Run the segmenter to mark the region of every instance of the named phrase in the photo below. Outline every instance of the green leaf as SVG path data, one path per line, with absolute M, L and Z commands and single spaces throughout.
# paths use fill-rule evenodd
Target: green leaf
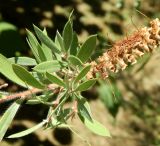
M 61 69 L 61 66 L 59 62 L 55 60 L 51 60 L 53 61 L 49 61 L 43 62 L 34 67 L 33 69 L 38 72 L 42 73 L 49 72 L 55 72 Z
M 46 58 L 46 62 L 47 61 L 53 60 L 53 57 L 52 50 L 49 48 L 43 43 L 41 44 L 42 46 L 42 50 Z M 47 32 L 45 28 L 43 31 L 43 32 L 47 37 Z
M 14 64 L 12 66 L 14 71 L 17 76 L 27 84 L 34 87 L 41 89 L 45 88 L 44 87 L 44 85 L 33 77 L 26 69 L 18 65 Z
M 89 110 L 85 107 L 89 105 L 87 101 L 86 102 L 85 98 L 80 98 L 82 99 L 78 99 L 78 110 L 80 115 L 82 115 L 90 121 L 92 122 L 92 118 L 90 114 L 90 110 Z
M 100 85 L 97 89 L 97 90 L 99 94 L 99 96 L 102 101 L 108 109 L 111 114 L 115 117 L 118 112 L 119 107 L 121 103 L 121 94 L 115 83 L 112 82 L 112 83 L 108 85 L 106 82 L 103 82 L 99 80 L 100 84 Z
M 0 120 L 0 142 L 1 142 L 7 130 L 11 123 L 17 112 L 20 107 L 20 103 L 16 102 L 14 102 L 6 111 L 3 115 Z
M 66 123 L 67 118 L 68 120 L 70 113 L 71 115 L 72 109 L 71 108 L 68 108 L 64 109 L 60 111 L 58 116 L 57 117 L 57 121 L 61 123 Z
M 96 79 L 92 79 L 90 80 L 89 80 L 80 84 L 75 90 L 76 91 L 83 91 L 87 90 L 96 83 Z
M 73 31 L 72 27 L 71 20 L 68 20 L 68 21 L 65 26 L 63 32 L 63 41 L 65 50 L 68 51 L 70 48 L 72 41 L 73 35 Z
M 31 133 L 32 133 L 42 127 L 44 127 L 42 126 L 48 122 L 45 120 L 41 122 L 35 126 L 29 129 L 16 133 L 17 134 L 13 134 L 7 137 L 10 138 L 17 138 L 25 136 L 30 134 Z
M 101 124 L 97 121 L 93 119 L 92 122 L 85 117 L 83 116 L 82 118 L 82 115 L 79 115 L 79 116 L 81 120 L 85 125 L 86 127 L 92 131 L 92 132 L 101 136 L 104 136 L 111 137 L 109 130 L 105 129 L 107 128 Z
M 121 94 L 116 85 L 114 84 L 108 85 L 104 83 L 103 83 L 97 88 L 99 89 L 97 89 L 101 99 L 102 99 L 104 103 L 108 108 L 112 108 L 117 104 L 118 104 L 119 101 L 120 103 L 120 98 Z M 116 96 L 116 100 L 115 98 Z
M 70 50 L 69 50 L 71 55 L 76 55 L 77 53 L 78 41 L 78 37 L 76 33 L 74 31 L 73 35 L 72 44 L 71 42 Z
M 72 65 L 77 66 L 82 66 L 83 64 L 80 59 L 75 56 L 71 55 L 68 57 L 68 60 Z
M 11 57 L 13 58 L 8 58 L 8 60 L 15 64 L 17 64 L 27 66 L 33 66 L 37 65 L 37 63 L 35 59 L 28 57 Z
M 59 32 L 57 30 L 56 37 L 57 41 L 54 41 L 58 43 L 59 44 L 56 44 L 60 46 L 62 51 L 65 51 L 64 46 L 63 39 Z
M 28 30 L 27 31 L 28 37 L 27 41 L 31 49 L 33 54 L 38 62 L 41 62 L 46 60 L 46 58 L 42 49 L 39 43 L 34 35 Z
M 42 31 L 37 27 L 34 25 L 34 29 L 36 33 L 37 36 L 41 42 L 42 43 L 43 43 L 55 53 L 60 53 L 60 52 L 53 41 L 47 36 L 42 32 L 44 31 Z
M 56 84 L 60 86 L 66 87 L 65 82 L 64 84 L 63 80 L 56 76 L 47 72 L 46 71 L 46 76 L 51 82 Z
M 33 71 L 31 72 L 30 72 L 33 76 L 33 77 L 39 81 L 44 81 L 45 79 L 44 78 L 44 74 Z
M 92 53 L 96 46 L 96 37 L 98 36 L 95 35 L 93 35 L 89 37 L 84 43 L 81 47 L 77 55 L 78 58 L 83 62 L 87 61 L 91 56 Z
M 28 101 L 24 104 L 34 105 L 39 104 L 43 103 L 42 102 L 36 99 L 31 99 L 27 100 Z
M 85 77 L 86 73 L 87 74 L 91 67 L 91 65 L 87 65 L 89 66 L 84 67 L 82 70 L 75 79 L 74 82 L 75 83 L 76 83 L 84 77 Z
M 14 23 L 10 23 L 3 21 L 5 19 L 1 19 L 0 22 L 0 53 L 1 53 L 5 56 L 15 56 L 15 53 L 18 52 L 24 52 L 22 51 L 26 50 L 26 46 L 22 38 L 22 37 L 19 32 L 18 28 L 14 25 L 12 24 Z
M 4 75 L 5 77 L 21 86 L 26 87 L 26 84 L 22 81 L 24 80 L 22 80 L 17 76 L 13 70 L 12 65 L 12 63 L 6 58 L 1 54 L 0 55 L 0 73 Z

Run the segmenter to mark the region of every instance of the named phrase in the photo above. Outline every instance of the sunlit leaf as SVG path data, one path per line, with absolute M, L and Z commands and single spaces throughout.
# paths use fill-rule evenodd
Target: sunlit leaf
M 69 20 L 66 24 L 63 31 L 63 42 L 65 50 L 68 51 L 70 48 L 72 41 L 73 35 L 73 31 L 71 21 Z
M 27 100 L 26 104 L 32 105 L 41 104 L 42 102 L 36 99 L 30 99 L 28 100 Z
M 23 80 L 22 80 L 17 76 L 13 70 L 12 65 L 12 63 L 5 57 L 1 54 L 0 55 L 0 73 L 4 75 L 5 77 L 21 86 L 26 87 L 26 85 Z
M 77 54 L 78 40 L 77 34 L 74 32 L 73 35 L 72 44 L 71 42 L 70 50 L 69 50 L 71 55 L 76 55 Z
M 101 124 L 97 121 L 93 119 L 92 118 L 92 122 L 82 115 L 79 115 L 79 116 L 81 120 L 85 125 L 86 127 L 92 131 L 92 132 L 101 136 L 111 137 L 110 133 L 108 129 L 106 129 L 106 127 Z
M 78 58 L 83 62 L 87 61 L 90 57 L 91 57 L 92 53 L 96 46 L 96 37 L 98 36 L 95 35 L 93 35 L 89 37 L 84 43 L 81 47 L 77 55 Z
M 59 70 L 60 70 L 61 66 L 58 61 L 54 60 L 50 61 L 43 62 L 39 64 L 33 68 L 34 70 L 41 73 L 50 72 L 55 72 Z
M 96 79 L 93 79 L 89 80 L 80 84 L 75 90 L 76 91 L 83 91 L 87 90 L 93 86 L 96 82 Z
M 53 60 L 53 57 L 52 50 L 49 48 L 43 43 L 41 43 L 42 47 L 42 50 L 44 54 L 47 61 Z M 43 32 L 47 37 L 47 32 L 45 28 L 43 31 Z
M 37 65 L 37 63 L 35 59 L 28 57 L 11 57 L 13 58 L 8 58 L 8 60 L 15 64 L 17 64 L 27 66 L 33 66 Z
M 58 122 L 65 123 L 67 122 L 65 121 L 69 118 L 68 117 L 72 111 L 71 108 L 65 108 L 67 109 L 63 109 L 59 114 L 57 117 Z
M 11 123 L 17 112 L 20 107 L 20 103 L 16 102 L 14 102 L 6 111 L 3 115 L 0 120 L 0 142 L 1 142 L 7 130 Z
M 47 72 L 46 75 L 46 76 L 51 82 L 56 84 L 60 86 L 66 87 L 65 82 L 64 84 L 63 80 L 56 76 Z
M 92 118 L 90 114 L 90 110 L 89 112 L 87 108 L 86 109 L 86 104 L 87 106 L 90 105 L 86 103 L 89 103 L 84 99 L 86 98 L 82 98 L 78 100 L 78 110 L 79 114 L 84 116 L 85 117 L 90 121 L 92 122 Z
M 12 66 L 14 71 L 17 76 L 27 84 L 34 87 L 41 89 L 45 88 L 44 87 L 44 85 L 33 77 L 32 74 L 31 74 L 24 68 L 18 65 L 14 64 Z
M 76 83 L 84 77 L 85 77 L 86 73 L 87 74 L 91 67 L 91 65 L 87 65 L 89 66 L 84 67 L 82 70 L 77 76 L 74 81 L 74 83 Z
M 75 56 L 71 55 L 68 57 L 68 60 L 72 65 L 77 66 L 82 66 L 83 63 L 82 63 L 80 59 Z
M 31 49 L 33 54 L 38 62 L 41 62 L 46 60 L 46 58 L 42 49 L 38 41 L 34 35 L 28 30 L 27 31 L 28 37 L 27 41 Z
M 10 138 L 17 138 L 22 137 L 28 135 L 41 128 L 42 126 L 43 128 L 44 123 L 45 125 L 47 121 L 45 120 L 41 122 L 35 126 L 26 130 L 19 132 L 15 134 L 13 134 L 7 137 Z
M 63 38 L 62 37 L 58 31 L 57 31 L 56 35 L 57 41 L 55 42 L 59 43 L 56 45 L 59 45 L 62 51 L 65 51 L 64 46 Z
M 60 52 L 52 40 L 47 36 L 42 32 L 44 31 L 41 31 L 38 27 L 34 25 L 34 29 L 36 33 L 37 36 L 41 42 L 42 43 L 43 43 L 55 53 L 60 53 Z

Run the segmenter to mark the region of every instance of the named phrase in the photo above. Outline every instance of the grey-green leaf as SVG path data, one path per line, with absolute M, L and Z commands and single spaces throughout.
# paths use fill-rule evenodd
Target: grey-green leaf
M 28 37 L 27 41 L 31 49 L 33 54 L 38 62 L 41 62 L 46 60 L 46 58 L 42 49 L 38 41 L 34 35 L 28 30 L 27 31 Z
M 45 125 L 47 121 L 45 120 L 41 122 L 35 126 L 26 130 L 16 133 L 17 134 L 13 134 L 7 137 L 10 138 L 17 138 L 25 136 L 30 134 L 31 133 L 32 133 L 42 127 L 43 127 L 44 123 Z
M 37 63 L 35 59 L 28 57 L 11 57 L 13 58 L 8 58 L 8 60 L 15 64 L 17 64 L 27 66 L 33 66 L 37 65 Z
M 14 64 L 12 66 L 14 71 L 17 76 L 27 84 L 34 87 L 41 89 L 45 88 L 44 87 L 44 85 L 33 77 L 32 74 L 31 74 L 24 68 L 18 65 Z
M 68 57 L 68 60 L 72 65 L 77 66 L 82 66 L 83 64 L 80 59 L 75 56 L 71 55 Z
M 26 84 L 22 81 L 24 80 L 22 80 L 17 76 L 13 70 L 12 65 L 12 63 L 5 57 L 1 54 L 0 55 L 0 73 L 4 75 L 5 77 L 21 86 L 26 87 Z
M 89 37 L 84 43 L 81 47 L 77 55 L 78 58 L 83 62 L 85 62 L 91 57 L 92 53 L 96 46 L 96 37 L 98 36 L 95 35 L 93 35 Z
M 89 71 L 91 67 L 91 65 L 87 65 L 89 66 L 84 67 L 82 70 L 75 79 L 74 82 L 75 83 L 76 83 L 84 77 Z
M 73 35 L 73 31 L 72 27 L 71 20 L 68 20 L 68 21 L 65 26 L 63 32 L 63 41 L 65 50 L 68 51 L 70 48 L 72 41 Z
M 41 30 L 36 26 L 34 24 L 34 29 L 36 33 L 37 36 L 41 42 L 42 43 L 43 43 L 55 53 L 60 53 L 60 52 L 53 41 L 46 35 L 44 34 L 42 30 Z
M 17 112 L 20 107 L 20 103 L 16 102 L 14 102 L 6 111 L 3 115 L 0 120 L 0 142 L 1 142 L 7 130 L 11 123 Z
M 77 34 L 74 32 L 73 35 L 72 44 L 71 42 L 70 51 L 71 56 L 72 55 L 76 55 L 77 54 L 78 40 Z
M 92 132 L 101 136 L 111 137 L 110 133 L 108 129 L 106 129 L 106 127 L 102 125 L 102 124 L 97 121 L 93 119 L 92 122 L 83 116 L 82 118 L 82 115 L 79 115 L 79 116 L 81 120 L 85 125 L 86 127 L 92 131 Z
M 75 90 L 76 91 L 83 91 L 87 90 L 91 87 L 96 83 L 96 79 L 93 79 L 89 80 L 80 84 Z
M 60 46 L 62 51 L 65 51 L 64 46 L 63 38 L 62 37 L 59 32 L 58 30 L 56 34 L 57 42 L 59 44 L 56 44 Z
M 61 66 L 59 62 L 55 60 L 51 60 L 53 61 L 49 61 L 43 62 L 39 64 L 33 68 L 34 70 L 41 73 L 50 72 L 55 72 L 59 70 L 60 70 Z
M 56 84 L 60 86 L 66 87 L 65 82 L 64 84 L 63 80 L 56 76 L 47 72 L 46 71 L 46 76 L 51 82 Z
M 43 43 L 40 45 L 42 46 L 42 50 L 44 54 L 47 61 L 52 60 L 53 60 L 53 57 L 52 50 L 49 48 Z M 47 32 L 45 28 L 43 31 L 43 32 L 47 37 Z
M 87 102 L 85 99 L 86 98 L 82 98 L 78 100 L 78 110 L 80 115 L 82 115 L 90 121 L 92 122 L 92 118 L 90 114 L 90 110 L 89 112 L 88 110 L 85 106 Z

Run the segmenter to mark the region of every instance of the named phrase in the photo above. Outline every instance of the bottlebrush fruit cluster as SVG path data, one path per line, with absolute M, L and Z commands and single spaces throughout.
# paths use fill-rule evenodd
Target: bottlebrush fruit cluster
M 160 20 L 157 18 L 150 22 L 150 27 L 145 27 L 140 29 L 130 36 L 125 39 L 115 43 L 113 47 L 109 50 L 103 53 L 103 55 L 98 58 L 97 61 L 94 61 L 90 63 L 92 66 L 90 72 L 88 72 L 87 76 L 89 79 L 95 77 L 96 73 L 100 73 L 101 77 L 104 78 L 108 77 L 110 71 L 111 72 L 115 72 L 115 73 L 126 68 L 129 63 L 131 64 L 135 64 L 137 62 L 137 58 L 141 56 L 145 53 L 147 52 L 151 52 L 160 45 Z

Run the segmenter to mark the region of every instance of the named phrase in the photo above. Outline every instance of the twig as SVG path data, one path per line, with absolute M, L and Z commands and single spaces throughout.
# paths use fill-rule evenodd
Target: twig
M 4 96 L 4 97 L 0 99 L 0 103 L 3 103 L 11 100 L 20 99 L 25 99 L 30 98 L 30 95 L 40 93 L 44 91 L 44 90 L 36 88 L 33 88 L 31 89 L 17 93 L 14 93 L 10 95 Z M 48 90 L 54 90 L 59 87 L 57 86 L 59 85 L 53 84 L 49 84 L 48 86 Z

